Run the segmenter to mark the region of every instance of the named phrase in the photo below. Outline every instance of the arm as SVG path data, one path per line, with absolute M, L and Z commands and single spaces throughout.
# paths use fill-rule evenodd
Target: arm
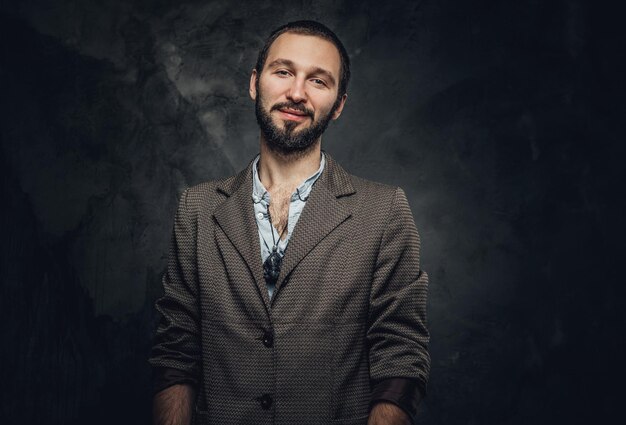
M 153 403 L 153 421 L 154 425 L 189 425 L 191 421 L 193 409 L 193 402 L 195 399 L 195 391 L 191 385 L 185 384 L 175 384 L 161 391 L 155 395 Z
M 372 409 L 368 421 L 368 425 L 411 425 L 411 419 L 405 411 L 393 403 L 383 402 L 378 402 Z
M 195 215 L 190 207 L 188 188 L 182 194 L 175 217 L 172 236 L 170 244 L 167 270 L 163 277 L 164 295 L 156 301 L 156 308 L 161 316 L 155 337 L 149 362 L 153 368 L 155 378 L 154 417 L 155 424 L 188 424 L 195 399 L 195 390 L 200 372 L 199 307 L 196 262 L 196 222 Z
M 428 281 L 427 275 L 419 268 L 420 240 L 405 193 L 401 188 L 397 188 L 390 206 L 389 219 L 381 240 L 370 296 L 369 328 L 367 334 L 370 364 L 370 376 L 374 390 L 370 407 L 372 420 L 379 404 L 385 404 L 384 410 L 395 410 L 388 404 L 393 404 L 413 421 L 422 397 L 425 393 L 430 369 L 430 358 L 428 350 L 429 334 L 426 324 L 426 305 Z M 376 425 L 396 423 L 379 421 Z

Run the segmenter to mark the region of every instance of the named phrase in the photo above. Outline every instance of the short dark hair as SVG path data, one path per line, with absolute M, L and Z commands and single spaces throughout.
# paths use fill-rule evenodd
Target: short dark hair
M 265 64 L 269 50 L 274 41 L 283 33 L 291 33 L 303 35 L 317 36 L 331 42 L 339 51 L 341 62 L 339 83 L 338 90 L 338 97 L 346 93 L 348 84 L 350 77 L 350 60 L 347 52 L 342 43 L 333 31 L 324 25 L 318 22 L 310 20 L 300 20 L 285 24 L 274 30 L 266 40 L 264 45 L 259 52 L 255 68 L 258 74 L 260 74 Z

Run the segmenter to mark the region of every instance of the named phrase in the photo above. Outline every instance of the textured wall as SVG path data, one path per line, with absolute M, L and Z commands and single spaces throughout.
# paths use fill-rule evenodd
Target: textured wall
M 405 188 L 423 241 L 423 266 L 431 276 L 429 311 L 433 365 L 429 395 L 422 405 L 420 424 L 493 424 L 594 423 L 611 418 L 621 400 L 614 364 L 624 350 L 617 260 L 622 258 L 620 213 L 624 202 L 613 184 L 624 177 L 621 91 L 624 70 L 616 65 L 625 56 L 617 38 L 618 14 L 583 1 L 401 1 L 199 2 L 45 1 L 2 2 L 1 128 L 2 154 L 2 377 L 2 423 L 148 423 L 150 401 L 147 356 L 156 318 L 152 305 L 159 292 L 177 196 L 184 187 L 241 170 L 258 150 L 258 131 L 246 87 L 262 39 L 277 25 L 299 18 L 318 19 L 336 30 L 351 55 L 354 70 L 345 111 L 324 137 L 324 147 L 351 173 Z

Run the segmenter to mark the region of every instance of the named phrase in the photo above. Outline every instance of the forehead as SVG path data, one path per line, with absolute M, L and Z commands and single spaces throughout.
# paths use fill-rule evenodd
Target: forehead
M 293 61 L 296 65 L 304 68 L 319 67 L 323 68 L 329 71 L 337 78 L 339 77 L 341 63 L 341 59 L 338 50 L 334 44 L 318 36 L 304 35 L 286 32 L 282 34 L 274 41 L 267 54 L 266 65 L 277 59 L 285 59 Z

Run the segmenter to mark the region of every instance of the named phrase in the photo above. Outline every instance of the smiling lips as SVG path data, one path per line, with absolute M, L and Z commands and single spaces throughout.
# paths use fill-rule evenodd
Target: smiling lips
M 279 109 L 279 112 L 286 118 L 292 120 L 298 121 L 302 121 L 306 119 L 308 115 L 304 112 L 287 108 L 283 108 L 285 109 Z

